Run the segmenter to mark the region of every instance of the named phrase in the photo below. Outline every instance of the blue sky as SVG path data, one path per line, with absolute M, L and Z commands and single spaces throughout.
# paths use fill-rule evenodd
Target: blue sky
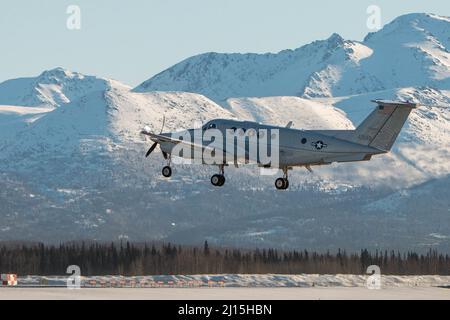
M 370 31 L 366 24 L 368 16 L 366 10 L 369 5 L 378 5 L 381 10 L 381 23 L 387 23 L 398 15 L 414 12 L 428 12 L 450 16 L 450 0 L 388 0 L 384 1 L 366 0 L 344 0 L 340 1 L 324 0 L 271 0 L 116 0 L 0 0 L 0 81 L 12 78 L 36 75 L 47 69 L 60 66 L 79 72 L 113 78 L 133 86 L 183 59 L 196 54 L 210 51 L 223 52 L 275 52 L 289 48 L 293 49 L 315 40 L 328 38 L 334 31 L 347 39 L 360 40 Z M 78 5 L 81 10 L 81 30 L 70 30 L 65 26 L 68 16 L 66 12 L 68 5 Z

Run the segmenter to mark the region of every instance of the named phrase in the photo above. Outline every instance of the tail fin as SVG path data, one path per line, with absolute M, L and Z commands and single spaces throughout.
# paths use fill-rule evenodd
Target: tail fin
M 406 102 L 401 102 L 378 100 L 372 100 L 379 105 L 356 129 L 349 140 L 356 143 L 373 147 L 385 151 L 389 151 L 393 145 L 396 139 L 408 117 L 412 109 L 416 108 L 417 104 Z

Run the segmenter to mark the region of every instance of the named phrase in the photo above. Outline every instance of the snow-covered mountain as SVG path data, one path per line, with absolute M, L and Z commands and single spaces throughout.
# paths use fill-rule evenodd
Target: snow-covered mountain
M 93 92 L 105 90 L 110 82 L 114 82 L 113 80 L 109 80 L 92 76 L 88 76 L 59 67 L 54 69 L 45 71 L 37 77 L 32 77 L 7 80 L 0 84 L 0 105 L 10 105 L 34 107 L 58 107 L 68 103 Z
M 450 90 L 450 56 L 449 49 L 450 19 L 432 14 L 407 14 L 396 19 L 377 32 L 369 34 L 362 42 L 345 40 L 341 36 L 334 34 L 325 40 L 316 41 L 294 50 L 284 50 L 275 54 L 234 54 L 206 53 L 185 60 L 149 79 L 134 89 L 137 93 L 158 90 L 165 91 L 175 90 L 200 93 L 220 103 L 231 97 L 299 96 L 306 97 L 319 97 L 344 96 L 405 87 L 428 86 L 439 89 Z
M 431 246 L 450 251 L 449 199 L 444 195 L 449 186 L 450 168 L 450 98 L 448 52 L 448 18 L 422 14 L 401 16 L 362 42 L 344 40 L 338 35 L 295 49 L 273 54 L 206 54 L 188 59 L 133 89 L 117 81 L 88 76 L 60 68 L 46 71 L 37 77 L 5 81 L 0 87 L 0 239 L 60 240 L 83 239 L 106 240 L 128 238 L 134 240 L 163 239 L 184 242 L 201 242 L 207 239 L 218 244 L 314 248 L 402 248 L 424 250 Z M 145 124 L 159 132 L 164 114 L 166 131 L 196 126 L 200 122 L 215 118 L 234 118 L 283 125 L 293 120 L 295 128 L 314 129 L 348 129 L 357 126 L 375 107 L 369 101 L 376 98 L 411 100 L 444 108 L 420 107 L 411 115 L 392 152 L 364 163 L 332 165 L 318 168 L 311 174 L 299 168 L 291 174 L 291 188 L 286 192 L 275 192 L 273 185 L 275 177 L 262 175 L 255 167 L 226 168 L 227 184 L 221 189 L 213 188 L 209 182 L 210 175 L 216 172 L 215 167 L 176 165 L 171 180 L 161 178 L 162 156 L 157 152 L 147 159 L 142 156 L 151 144 L 138 133 Z

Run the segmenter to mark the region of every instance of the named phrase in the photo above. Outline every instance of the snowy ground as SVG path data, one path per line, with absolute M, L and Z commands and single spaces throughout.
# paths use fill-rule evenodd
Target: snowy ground
M 381 276 L 381 289 L 368 289 L 366 284 L 369 276 L 359 275 L 327 275 L 309 274 L 287 275 L 270 274 L 258 275 L 223 274 L 225 275 L 170 275 L 135 277 L 109 276 L 81 277 L 81 289 L 70 290 L 66 288 L 67 282 L 67 277 L 48 277 L 36 276 L 18 277 L 18 287 L 0 287 L 0 300 L 15 299 L 123 299 L 163 300 L 204 299 L 210 300 L 223 299 L 274 300 L 323 299 L 450 299 L 450 276 L 437 276 L 433 275 L 419 276 Z
M 164 288 L 227 287 L 245 288 L 254 287 L 262 288 L 293 287 L 312 288 L 323 287 L 327 288 L 332 287 L 361 287 L 365 288 L 369 277 L 365 275 L 354 275 L 342 274 L 330 275 L 308 274 L 285 275 L 279 274 L 224 274 L 220 275 L 166 275 L 125 277 L 121 276 L 101 276 L 81 277 L 81 286 L 87 288 L 117 287 L 122 288 L 131 288 L 135 287 L 142 288 Z M 426 288 L 429 287 L 450 286 L 450 276 L 425 275 L 423 276 L 403 276 L 381 275 L 381 288 L 416 287 Z M 18 284 L 23 287 L 30 286 L 41 286 L 62 287 L 66 286 L 68 278 L 62 276 L 54 277 L 29 276 L 18 278 Z
M 386 299 L 390 300 L 417 299 L 433 299 L 446 300 L 450 299 L 450 289 L 433 287 L 426 288 L 422 287 L 400 287 L 377 290 L 371 290 L 361 287 L 324 287 L 320 288 L 119 288 L 96 288 L 73 290 L 62 288 L 0 288 L 0 300 L 34 299 L 45 300 L 55 299 L 72 300 L 81 299 L 85 300 L 110 299 L 155 300 L 185 300 L 186 298 L 194 300 L 233 300 L 237 299 L 248 300 L 322 300 L 330 299 L 347 300 L 359 299 L 372 300 Z

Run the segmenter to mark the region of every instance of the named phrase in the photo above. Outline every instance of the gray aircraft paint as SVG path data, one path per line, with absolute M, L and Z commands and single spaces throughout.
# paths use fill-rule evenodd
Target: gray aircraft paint
M 411 111 L 417 105 L 411 103 L 376 100 L 377 106 L 373 112 L 354 130 L 304 130 L 268 125 L 247 121 L 240 121 L 225 119 L 217 119 L 207 122 L 202 129 L 192 129 L 185 131 L 193 138 L 195 130 L 200 130 L 204 131 L 213 124 L 226 137 L 225 130 L 233 128 L 249 130 L 253 129 L 257 130 L 265 129 L 269 131 L 276 128 L 279 132 L 279 168 L 301 166 L 323 165 L 335 162 L 365 161 L 370 160 L 373 155 L 382 154 L 389 151 L 407 119 Z M 146 131 L 142 133 L 149 135 L 152 141 L 160 143 L 161 149 L 170 155 L 175 145 L 180 141 L 171 137 L 183 136 L 183 132 L 154 134 Z M 266 165 L 254 159 L 249 160 L 260 165 Z M 227 152 L 226 148 L 227 144 L 225 140 L 222 152 Z M 208 146 L 209 142 L 204 140 L 203 147 Z M 192 158 L 192 155 L 182 155 L 187 158 Z

